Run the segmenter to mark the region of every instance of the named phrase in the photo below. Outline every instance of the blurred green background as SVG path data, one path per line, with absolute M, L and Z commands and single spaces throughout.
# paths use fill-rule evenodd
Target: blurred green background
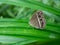
M 0 45 L 60 45 L 60 0 L 0 0 Z M 30 18 L 31 18 L 35 11 L 36 12 L 37 11 L 42 11 L 44 16 L 45 16 L 46 21 L 46 25 L 45 29 L 41 30 L 42 29 L 37 29 L 29 25 Z

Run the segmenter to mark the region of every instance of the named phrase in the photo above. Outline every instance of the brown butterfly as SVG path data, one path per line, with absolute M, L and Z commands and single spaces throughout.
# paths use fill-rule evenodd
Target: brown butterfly
M 43 12 L 42 11 L 38 11 L 34 14 L 33 15 L 30 20 L 29 24 L 33 27 L 40 29 L 44 29 L 45 25 L 46 25 L 46 21 L 43 15 Z

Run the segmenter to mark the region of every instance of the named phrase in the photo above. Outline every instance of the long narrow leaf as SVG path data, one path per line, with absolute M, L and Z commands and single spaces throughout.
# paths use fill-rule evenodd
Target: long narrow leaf
M 18 6 L 22 6 L 31 8 L 36 9 L 40 9 L 41 11 L 41 9 L 52 13 L 58 16 L 60 16 L 60 9 L 57 9 L 53 7 L 47 5 L 40 2 L 41 3 L 34 1 L 32 1 L 28 0 L 30 1 L 26 0 L 14 0 L 16 1 L 10 0 L 0 0 L 0 2 L 8 4 L 10 4 Z

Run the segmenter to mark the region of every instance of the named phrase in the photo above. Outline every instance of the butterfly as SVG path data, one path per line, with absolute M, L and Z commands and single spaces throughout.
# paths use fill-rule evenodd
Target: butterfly
M 37 28 L 38 29 L 44 29 L 46 25 L 46 20 L 45 19 L 42 11 L 36 11 L 32 16 L 29 22 L 29 24 L 33 27 Z

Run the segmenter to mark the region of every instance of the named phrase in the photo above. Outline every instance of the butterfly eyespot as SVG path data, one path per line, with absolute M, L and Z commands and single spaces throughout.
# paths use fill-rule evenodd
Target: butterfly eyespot
M 39 14 L 38 17 L 41 17 Z
M 42 21 L 42 19 L 39 20 Z
M 44 22 L 42 22 L 41 26 L 42 24 L 42 28 L 44 26 Z

